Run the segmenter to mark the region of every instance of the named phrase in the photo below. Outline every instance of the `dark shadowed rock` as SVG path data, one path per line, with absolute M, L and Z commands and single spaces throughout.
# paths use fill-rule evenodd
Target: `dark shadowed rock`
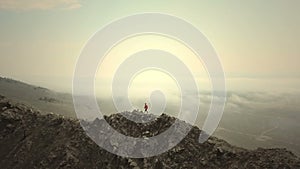
M 22 105 L 14 105 L 0 95 L 0 165 L 1 169 L 20 168 L 122 168 L 152 168 L 156 169 L 167 168 L 254 168 L 300 168 L 299 158 L 290 152 L 284 149 L 265 149 L 247 150 L 233 146 L 222 140 L 215 137 L 212 137 L 207 141 L 202 144 L 198 143 L 198 138 L 201 131 L 196 127 L 190 125 L 182 121 L 183 126 L 191 127 L 189 134 L 177 145 L 167 152 L 154 157 L 134 159 L 135 158 L 126 158 L 110 153 L 96 145 L 85 133 L 77 120 L 66 119 L 62 116 L 51 114 L 47 115 L 43 115 L 29 107 Z M 91 122 L 82 121 L 82 124 L 87 127 L 98 126 L 102 127 L 106 119 L 112 128 L 125 135 L 133 137 L 151 137 L 159 134 L 165 131 L 173 124 L 176 119 L 165 114 L 158 117 L 150 114 L 144 114 L 135 110 L 134 112 L 126 112 L 103 117 L 105 119 L 97 119 Z M 104 143 L 116 148 L 127 145 L 118 145 L 114 138 L 108 136 L 103 139 Z M 124 117 L 124 113 L 131 118 L 141 120 L 143 123 L 136 123 Z M 100 135 L 102 131 L 97 131 Z

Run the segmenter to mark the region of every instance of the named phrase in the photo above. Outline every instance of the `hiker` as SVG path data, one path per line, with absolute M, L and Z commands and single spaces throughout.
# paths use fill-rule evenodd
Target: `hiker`
M 148 107 L 147 103 L 145 103 L 144 108 L 145 112 L 149 113 L 148 112 Z

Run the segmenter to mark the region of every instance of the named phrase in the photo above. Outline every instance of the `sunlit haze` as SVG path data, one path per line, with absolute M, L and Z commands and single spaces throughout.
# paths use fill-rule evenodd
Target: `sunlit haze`
M 300 84 L 299 77 L 300 73 L 299 62 L 300 17 L 299 12 L 300 2 L 296 0 L 286 1 L 281 0 L 265 1 L 258 0 L 241 3 L 237 1 L 200 1 L 196 0 L 184 1 L 175 0 L 157 1 L 105 1 L 70 1 L 47 3 L 43 4 L 39 1 L 31 1 L 22 5 L 16 1 L 0 1 L 1 30 L 0 35 L 0 68 L 1 76 L 10 77 L 59 91 L 71 92 L 73 72 L 76 64 L 76 60 L 85 44 L 91 36 L 103 26 L 118 18 L 141 12 L 160 12 L 170 14 L 185 19 L 203 32 L 215 48 L 219 56 L 225 71 L 228 90 L 253 91 L 262 91 L 266 90 L 277 91 L 297 91 Z M 198 63 L 192 61 L 192 54 L 177 42 L 171 39 L 149 35 L 144 37 L 134 37 L 123 42 L 111 51 L 103 67 L 103 77 L 109 78 L 111 74 L 106 72 L 113 72 L 120 61 L 138 49 L 155 47 L 173 52 L 184 61 L 188 63 L 198 79 L 199 88 L 209 88 L 209 83 L 206 78 L 207 75 L 203 69 L 197 67 Z M 157 76 L 148 72 L 147 79 L 155 79 Z M 126 42 L 131 47 L 124 48 Z M 121 57 L 114 61 L 113 57 Z M 139 84 L 138 79 L 134 83 Z M 165 85 L 169 82 L 161 82 Z

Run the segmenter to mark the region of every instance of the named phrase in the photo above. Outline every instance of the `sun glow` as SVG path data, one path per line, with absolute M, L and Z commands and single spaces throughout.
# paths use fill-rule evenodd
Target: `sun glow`
M 117 44 L 110 50 L 102 61 L 99 66 L 96 76 L 96 80 L 95 87 L 97 96 L 101 97 L 106 96 L 111 96 L 111 91 L 110 87 L 115 73 L 119 65 L 132 55 L 138 52 L 146 50 L 153 49 L 165 51 L 172 54 L 182 61 L 184 65 L 189 68 L 191 72 L 195 78 L 197 84 L 200 89 L 210 89 L 210 85 L 207 74 L 205 68 L 202 63 L 195 54 L 195 53 L 182 43 L 174 39 L 161 35 L 150 34 L 146 35 L 140 35 L 131 37 L 124 40 Z M 177 86 L 175 81 L 168 75 L 160 71 L 148 70 L 134 77 L 132 80 L 131 86 L 128 86 L 130 90 L 130 94 L 134 95 L 139 96 L 142 91 L 146 93 L 153 90 L 153 86 L 158 87 L 162 89 L 168 89 L 163 92 L 170 93 L 167 95 L 179 95 Z M 152 58 L 146 58 L 150 60 Z M 119 84 L 122 85 L 127 85 L 125 84 Z

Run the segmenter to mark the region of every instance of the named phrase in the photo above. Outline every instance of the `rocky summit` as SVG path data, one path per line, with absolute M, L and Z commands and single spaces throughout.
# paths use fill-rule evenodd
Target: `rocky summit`
M 103 149 L 93 142 L 86 134 L 82 128 L 78 120 L 71 119 L 55 114 L 41 115 L 41 113 L 28 106 L 12 103 L 4 97 L 0 96 L 0 169 L 27 168 L 85 168 L 89 169 L 94 168 L 155 168 L 159 169 L 164 168 L 234 168 L 238 169 L 243 168 L 300 168 L 300 159 L 285 149 L 265 149 L 259 148 L 255 150 L 247 150 L 233 146 L 222 140 L 215 137 L 210 137 L 207 141 L 201 144 L 197 141 L 201 130 L 182 121 L 180 123 L 190 126 L 191 130 L 185 138 L 178 144 L 166 152 L 159 155 L 146 158 L 129 158 L 118 156 Z M 156 136 L 168 129 L 177 119 L 164 114 L 157 117 L 150 114 L 144 114 L 138 111 L 126 112 L 106 116 L 102 119 L 96 119 L 93 121 L 81 121 L 86 127 L 93 126 L 101 126 L 106 122 L 117 131 L 127 136 L 142 138 Z M 118 147 L 118 145 L 113 145 L 113 140 L 109 135 L 105 135 L 105 144 Z M 136 119 L 142 123 L 136 123 L 128 119 Z

